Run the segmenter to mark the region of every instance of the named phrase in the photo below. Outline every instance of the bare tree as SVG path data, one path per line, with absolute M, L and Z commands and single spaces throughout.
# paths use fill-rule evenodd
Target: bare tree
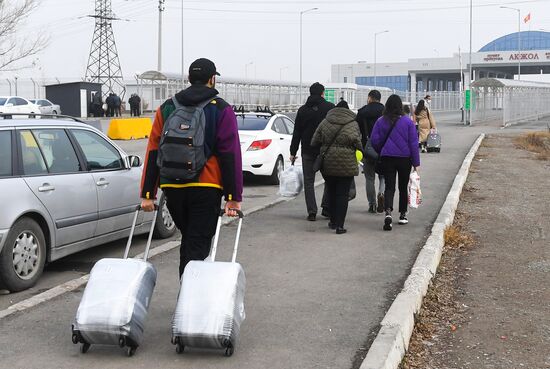
M 43 50 L 47 45 L 48 37 L 42 33 L 39 32 L 31 37 L 20 37 L 18 34 L 19 29 L 24 21 L 30 14 L 34 10 L 39 6 L 39 0 L 0 0 L 0 71 L 12 71 L 26 67 L 17 63 Z

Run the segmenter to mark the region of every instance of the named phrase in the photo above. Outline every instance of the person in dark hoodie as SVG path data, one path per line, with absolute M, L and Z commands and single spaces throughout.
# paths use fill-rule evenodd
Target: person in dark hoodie
M 358 110 L 357 117 L 357 121 L 360 128 L 362 139 L 362 144 L 364 148 L 376 122 L 383 114 L 384 109 L 384 105 L 380 103 L 381 95 L 378 90 L 371 90 L 368 95 L 367 105 Z M 366 192 L 369 205 L 368 213 L 382 213 L 384 210 L 384 201 L 385 181 L 383 175 L 378 175 L 379 184 L 378 197 L 376 192 L 375 183 L 376 174 L 375 171 L 375 161 L 369 158 L 365 154 L 363 168 L 366 181 Z
M 310 95 L 305 104 L 298 110 L 295 121 L 295 125 L 290 150 L 290 160 L 294 163 L 299 145 L 301 144 L 302 161 L 304 180 L 304 188 L 307 212 L 309 221 L 315 221 L 318 209 L 315 194 L 314 184 L 315 182 L 315 173 L 313 166 L 315 160 L 319 154 L 319 148 L 311 145 L 311 140 L 315 131 L 321 122 L 335 105 L 324 99 L 325 87 L 321 84 L 317 82 L 310 86 Z M 323 215 L 328 216 L 328 212 L 324 210 Z
M 167 207 L 176 225 L 182 234 L 179 271 L 181 277 L 188 262 L 192 260 L 203 260 L 208 256 L 220 211 L 222 195 L 225 197 L 225 214 L 235 217 L 241 208 L 243 186 L 241 150 L 236 116 L 231 106 L 225 101 L 217 96 L 218 92 L 214 87 L 218 73 L 214 63 L 207 59 L 201 58 L 193 62 L 189 68 L 189 79 L 191 86 L 177 93 L 174 98 L 168 99 L 157 109 L 148 144 L 141 184 L 142 210 L 153 211 L 156 194 L 159 185 L 165 195 Z M 205 117 L 205 129 L 204 150 L 207 161 L 197 178 L 189 181 L 161 176 L 157 161 L 160 140 L 164 125 L 176 108 L 174 99 L 182 106 L 203 106 Z

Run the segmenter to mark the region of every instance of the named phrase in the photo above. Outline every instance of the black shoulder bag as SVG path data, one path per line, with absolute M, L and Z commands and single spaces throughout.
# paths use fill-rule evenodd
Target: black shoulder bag
M 320 171 L 322 169 L 325 157 L 327 153 L 335 141 L 338 136 L 340 132 L 347 124 L 344 124 L 337 132 L 334 137 L 333 139 L 324 152 L 319 154 L 316 158 L 313 164 L 313 168 L 314 172 Z

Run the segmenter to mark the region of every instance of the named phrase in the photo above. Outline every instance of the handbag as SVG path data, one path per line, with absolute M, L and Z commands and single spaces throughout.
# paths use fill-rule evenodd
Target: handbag
M 325 151 L 317 156 L 313 164 L 313 168 L 314 172 L 320 171 L 322 169 L 324 161 L 325 156 L 328 151 L 332 145 L 334 143 L 340 132 L 347 124 L 344 124 L 337 132 Z
M 383 170 L 381 157 L 381 153 L 394 128 L 399 120 L 396 121 L 396 122 L 392 124 L 390 129 L 385 139 L 383 144 L 379 155 L 375 163 L 375 173 L 381 175 L 383 174 Z

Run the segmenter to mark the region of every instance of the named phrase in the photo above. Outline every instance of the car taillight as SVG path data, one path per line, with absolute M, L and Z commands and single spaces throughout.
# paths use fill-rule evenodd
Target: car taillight
M 262 150 L 268 147 L 272 141 L 271 139 L 266 139 L 268 140 L 257 140 L 252 142 L 247 151 L 255 151 Z

